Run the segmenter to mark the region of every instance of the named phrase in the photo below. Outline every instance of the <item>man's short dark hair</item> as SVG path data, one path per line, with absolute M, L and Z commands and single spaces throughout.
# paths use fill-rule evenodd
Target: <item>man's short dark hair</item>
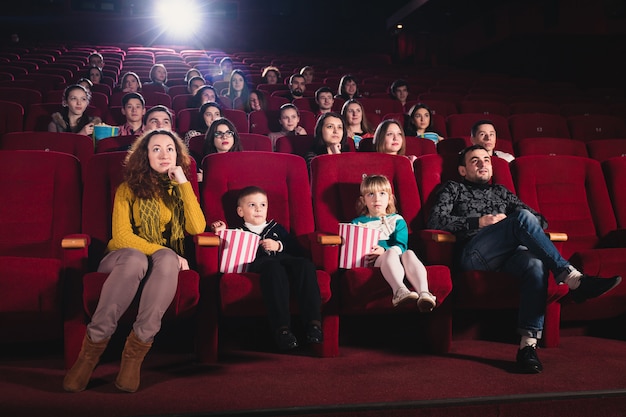
M 302 78 L 304 81 L 304 76 L 298 73 L 291 75 L 289 79 L 289 84 L 291 84 L 292 83 L 294 78 Z
M 323 87 L 318 88 L 315 93 L 315 99 L 318 100 L 319 98 L 319 94 L 324 93 L 330 93 L 332 97 L 333 93 L 333 91 L 328 87 L 327 86 L 323 86 Z
M 144 97 L 140 94 L 135 92 L 131 92 L 126 94 L 122 97 L 121 104 L 122 102 L 122 107 L 126 106 L 130 99 L 138 99 L 141 103 L 143 108 L 144 106 L 145 108 L 145 101 Z
M 476 144 L 467 147 L 460 151 L 459 154 L 457 166 L 465 166 L 466 164 L 465 158 L 466 158 L 467 153 L 473 152 L 473 151 L 482 149 L 488 152 L 486 148 L 482 145 L 478 144 Z
M 394 95 L 397 89 L 398 88 L 402 86 L 407 86 L 408 89 L 408 82 L 402 79 L 397 79 L 399 80 L 396 80 L 391 84 L 390 89 Z
M 155 105 L 146 111 L 146 113 L 144 117 L 144 124 L 146 123 L 149 118 L 150 114 L 158 111 L 167 113 L 168 116 L 171 124 L 173 121 L 173 117 L 171 112 L 166 106 L 162 105 Z
M 493 121 L 491 120 L 486 119 L 482 119 L 477 121 L 472 125 L 470 133 L 472 137 L 475 137 L 477 131 L 479 126 L 485 124 L 490 124 L 488 125 L 494 126 L 493 127 L 495 131 L 495 125 Z

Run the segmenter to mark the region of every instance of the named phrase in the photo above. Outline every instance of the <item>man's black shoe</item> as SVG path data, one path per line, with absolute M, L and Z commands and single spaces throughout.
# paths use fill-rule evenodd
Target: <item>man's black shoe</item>
M 279 329 L 277 332 L 275 337 L 278 348 L 282 351 L 286 351 L 291 350 L 299 346 L 296 338 L 292 332 L 288 329 Z
M 315 324 L 311 324 L 310 326 L 309 324 L 306 334 L 306 338 L 308 343 L 312 343 L 319 344 L 323 342 L 323 334 L 322 330 L 319 326 Z
M 524 373 L 542 373 L 543 367 L 537 355 L 536 346 L 529 345 L 517 351 L 516 362 L 519 370 Z
M 583 275 L 580 279 L 580 285 L 575 289 L 570 291 L 573 301 L 577 303 L 582 303 L 588 299 L 597 297 L 606 293 L 617 286 L 621 281 L 621 276 L 614 276 L 610 278 L 605 278 Z

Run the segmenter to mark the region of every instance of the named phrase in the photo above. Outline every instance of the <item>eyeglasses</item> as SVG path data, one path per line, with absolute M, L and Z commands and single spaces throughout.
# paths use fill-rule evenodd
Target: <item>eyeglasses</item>
M 234 134 L 234 132 L 229 130 L 223 132 L 217 131 L 214 133 L 214 137 L 217 138 L 233 138 Z

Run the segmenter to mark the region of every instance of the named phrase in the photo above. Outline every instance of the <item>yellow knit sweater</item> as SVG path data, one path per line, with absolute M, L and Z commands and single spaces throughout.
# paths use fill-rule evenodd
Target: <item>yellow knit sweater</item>
M 111 251 L 123 248 L 136 248 L 147 255 L 151 255 L 155 252 L 166 247 L 156 244 L 150 243 L 136 234 L 136 230 L 141 226 L 141 219 L 139 215 L 139 204 L 137 199 L 125 181 L 118 188 L 115 196 L 112 219 L 112 239 L 108 242 L 107 250 Z M 205 231 L 206 223 L 204 216 L 190 182 L 178 185 L 183 203 L 183 208 L 185 220 L 185 232 L 194 235 Z M 161 233 L 165 232 L 167 225 L 172 221 L 172 212 L 160 199 L 160 217 L 159 221 Z

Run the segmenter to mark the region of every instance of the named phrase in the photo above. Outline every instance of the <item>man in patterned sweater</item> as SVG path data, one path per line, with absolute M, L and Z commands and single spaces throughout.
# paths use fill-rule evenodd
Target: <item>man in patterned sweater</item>
M 522 335 L 516 361 L 521 372 L 538 373 L 544 369 L 536 353 L 537 341 L 542 335 L 546 302 L 547 279 L 551 270 L 557 282 L 568 285 L 574 301 L 579 302 L 604 294 L 621 282 L 621 277 L 601 278 L 586 275 L 574 268 L 558 251 L 543 231 L 547 226 L 545 218 L 524 203 L 504 186 L 491 184 L 492 171 L 491 156 L 482 145 L 474 145 L 465 149 L 459 154 L 458 171 L 463 178 L 462 182 L 448 181 L 439 192 L 428 221 L 427 228 L 444 230 L 456 234 L 458 245 L 458 266 L 463 270 L 503 271 L 519 277 L 520 299 L 518 318 L 518 332 Z

